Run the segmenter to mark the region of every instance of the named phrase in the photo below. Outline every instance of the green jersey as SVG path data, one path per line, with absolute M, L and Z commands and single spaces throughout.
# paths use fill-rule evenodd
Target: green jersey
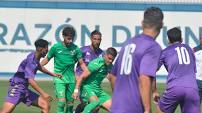
M 54 57 L 54 72 L 60 74 L 62 74 L 62 78 L 61 79 L 56 77 L 54 77 L 54 82 L 61 83 L 75 83 L 75 79 L 74 68 L 75 64 L 78 60 L 82 58 L 82 54 L 79 48 L 79 47 L 74 44 L 71 44 L 71 45 L 67 47 L 61 42 L 58 43 L 52 46 L 48 54 L 48 58 L 49 60 Z
M 83 82 L 83 87 L 86 87 L 96 89 L 94 90 L 99 89 L 97 90 L 101 89 L 101 85 L 100 87 L 102 81 L 110 71 L 112 67 L 112 65 L 108 65 L 108 66 L 106 65 L 103 57 L 101 58 L 97 58 L 89 63 L 88 65 L 88 69 L 91 73 Z

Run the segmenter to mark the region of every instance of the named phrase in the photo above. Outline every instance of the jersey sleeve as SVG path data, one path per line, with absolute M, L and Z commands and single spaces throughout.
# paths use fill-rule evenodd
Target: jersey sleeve
M 145 51 L 145 54 L 144 54 L 140 63 L 140 75 L 143 74 L 149 76 L 155 77 L 156 76 L 156 72 L 158 68 L 159 64 L 159 61 L 161 53 L 161 49 L 160 47 L 156 45 L 157 46 L 153 46 L 149 48 Z
M 160 57 L 158 65 L 158 69 L 160 69 L 160 68 L 164 63 L 165 55 L 163 51 L 160 56 Z
M 88 69 L 91 73 L 95 72 L 100 69 L 101 65 L 99 63 L 97 59 L 94 60 L 90 62 L 89 63 L 87 67 Z
M 55 44 L 54 46 L 52 46 L 48 53 L 47 57 L 49 60 L 54 57 L 56 50 Z

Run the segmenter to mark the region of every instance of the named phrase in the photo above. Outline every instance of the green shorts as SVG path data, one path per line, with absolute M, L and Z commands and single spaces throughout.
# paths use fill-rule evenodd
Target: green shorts
M 72 98 L 73 90 L 74 92 L 75 84 L 73 83 L 68 83 L 70 84 L 64 83 L 54 83 L 55 89 L 55 94 L 58 99 L 65 98 L 68 100 L 66 101 L 72 101 L 75 99 Z
M 101 105 L 107 101 L 111 99 L 111 96 L 110 96 L 105 92 L 101 89 L 97 90 L 90 88 L 82 87 L 80 96 L 83 101 L 85 102 L 89 102 L 90 97 L 95 96 L 97 96 L 100 102 L 100 106 Z

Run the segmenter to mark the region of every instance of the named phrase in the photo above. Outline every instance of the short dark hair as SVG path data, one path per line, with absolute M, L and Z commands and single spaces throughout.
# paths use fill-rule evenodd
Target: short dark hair
M 116 57 L 117 53 L 116 49 L 112 47 L 110 47 L 106 50 L 106 54 L 109 54 L 113 56 L 114 57 Z
M 160 30 L 162 28 L 163 22 L 162 22 L 164 17 L 163 13 L 161 9 L 157 7 L 149 7 L 151 8 L 147 8 L 144 13 L 143 26 L 144 27 L 154 27 L 158 30 Z
M 43 48 L 47 47 L 49 43 L 48 42 L 48 41 L 43 39 L 39 39 L 34 42 L 36 43 L 34 43 L 36 48 L 40 47 Z
M 102 38 L 102 35 L 100 31 L 96 30 L 95 30 L 91 32 L 91 37 L 94 35 L 100 35 Z
M 64 36 L 70 36 L 74 38 L 75 36 L 75 32 L 76 32 L 74 28 L 71 26 L 67 26 L 63 29 L 62 34 Z
M 175 27 L 173 28 L 172 28 L 167 31 L 167 35 L 170 42 L 172 43 L 180 41 L 181 43 L 182 39 L 181 34 L 181 30 L 179 28 Z

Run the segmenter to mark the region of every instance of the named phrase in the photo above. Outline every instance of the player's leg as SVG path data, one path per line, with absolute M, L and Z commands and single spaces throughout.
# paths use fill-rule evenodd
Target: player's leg
M 35 101 L 33 101 L 32 105 L 40 108 L 42 112 L 43 113 L 49 113 L 50 111 L 50 102 L 49 102 L 42 97 L 43 96 L 39 96 Z
M 97 96 L 91 96 L 89 102 L 90 103 L 86 105 L 82 113 L 90 113 L 100 105 L 100 102 Z
M 8 94 L 3 105 L 3 107 L 1 111 L 0 112 L 1 113 L 11 113 L 15 108 L 18 103 L 20 103 L 22 98 L 20 97 L 24 97 L 21 95 L 23 95 L 23 91 L 19 89 L 19 85 L 13 84 L 9 87 L 8 92 Z
M 199 91 L 193 88 L 183 88 L 183 89 L 185 92 L 184 100 L 180 103 L 182 113 L 200 113 L 200 100 L 198 92 Z
M 32 105 L 36 107 L 39 107 L 43 113 L 49 113 L 50 109 L 50 102 L 42 97 L 43 96 L 40 96 L 34 92 L 30 90 L 28 90 L 24 100 L 23 99 L 23 103 L 24 103 L 29 106 Z
M 99 92 L 99 98 L 101 106 L 107 111 L 109 112 L 110 108 L 112 103 L 111 96 L 110 96 L 105 92 L 102 90 L 100 91 Z
M 4 102 L 2 110 L 1 109 L 0 113 L 10 113 L 15 109 L 16 105 L 12 103 L 8 102 Z
M 89 102 L 85 107 L 82 113 L 90 113 L 96 108 L 99 106 L 100 106 L 100 102 L 94 91 L 93 92 L 91 88 L 84 89 L 84 87 L 81 92 L 82 93 L 81 96 L 83 100 L 89 101 Z
M 73 93 L 75 88 L 75 84 L 73 83 L 71 83 L 67 85 L 66 98 L 66 106 L 67 104 L 66 109 L 66 113 L 73 113 L 73 112 L 74 98 L 73 100 L 72 95 Z
M 182 98 L 182 94 L 181 90 L 178 89 L 180 88 L 172 87 L 174 88 L 166 89 L 166 90 L 161 97 L 158 103 L 160 109 L 158 109 L 165 113 L 174 113 L 176 109 L 178 104 L 179 104 L 179 100 Z
M 57 113 L 64 113 L 66 101 L 65 95 L 66 91 L 66 84 L 62 83 L 54 83 L 55 88 L 55 92 L 57 100 L 58 100 L 57 105 Z

